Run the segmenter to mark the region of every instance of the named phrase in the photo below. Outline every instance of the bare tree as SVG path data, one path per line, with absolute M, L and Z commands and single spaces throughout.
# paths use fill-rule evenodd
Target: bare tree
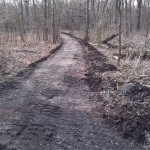
M 147 1 L 147 12 L 146 19 L 147 19 L 146 32 L 145 45 L 145 47 L 148 47 L 148 43 L 149 39 L 148 40 L 150 26 L 150 20 L 149 22 L 150 16 L 150 1 L 148 0 Z
M 85 39 L 87 42 L 90 38 L 89 37 L 89 29 L 90 21 L 90 17 L 89 10 L 90 0 L 87 0 L 86 13 L 86 28 L 85 35 Z
M 118 6 L 119 18 L 119 52 L 118 65 L 120 65 L 121 56 L 121 52 L 122 42 L 121 44 L 122 40 L 121 36 L 122 28 L 122 12 L 121 8 L 122 4 L 122 0 L 121 0 L 118 2 Z
M 117 24 L 118 20 L 118 1 L 121 1 L 119 0 L 115 0 L 115 12 L 116 10 L 115 15 L 115 24 Z
M 132 1 L 134 0 L 129 0 L 129 16 L 130 20 L 129 18 L 130 26 L 129 24 L 130 28 L 129 26 L 130 30 L 129 28 L 130 32 L 130 36 L 132 33 Z
M 38 22 L 37 10 L 36 7 L 35 0 L 32 0 L 33 4 L 33 8 L 35 21 L 36 30 L 35 28 L 36 31 L 36 35 L 38 42 L 40 39 L 39 27 Z
M 137 0 L 137 28 L 136 26 L 137 31 L 140 31 L 141 27 L 141 20 L 142 6 L 142 0 Z
M 112 34 L 117 34 L 119 20 L 119 0 L 84 0 L 80 1 L 76 0 L 41 0 L 43 1 L 35 0 L 19 0 L 21 1 L 14 0 L 14 3 L 3 0 L 0 4 L 1 9 L 0 11 L 4 10 L 1 16 L 0 29 L 4 33 L 3 35 L 5 40 L 14 39 L 18 40 L 19 39 L 23 42 L 27 41 L 29 35 L 36 38 L 37 41 L 42 40 L 46 41 L 52 37 L 54 43 L 56 43 L 58 39 L 60 29 L 67 29 L 72 31 L 80 30 L 84 32 L 84 37 L 87 42 L 91 38 L 91 34 L 94 38 L 93 42 L 94 40 L 99 45 L 101 44 L 108 30 L 111 30 Z M 127 35 L 126 39 L 127 38 L 132 35 L 133 31 L 145 31 L 145 33 L 149 33 L 148 10 L 148 5 L 147 0 L 122 0 L 121 4 L 122 20 L 122 30 L 125 35 Z M 136 17 L 138 18 L 136 20 L 132 19 Z M 17 38 L 18 34 L 21 38 Z M 14 33 L 17 36 L 13 36 Z
M 24 0 L 25 5 L 26 17 L 26 23 L 27 27 L 29 27 L 29 0 Z M 29 30 L 30 29 L 28 29 L 28 30 Z
M 126 36 L 129 36 L 129 22 L 128 18 L 129 20 L 128 15 L 128 0 L 125 0 L 125 14 L 126 22 L 125 20 L 126 24 Z
M 24 24 L 24 17 L 23 4 L 23 0 L 20 1 L 21 17 L 21 22 L 20 31 L 21 41 L 24 42 L 25 41 L 24 37 L 25 39 L 25 35 Z
M 43 40 L 46 41 L 48 40 L 48 34 L 47 21 L 47 0 L 44 0 L 44 23 L 43 36 Z
M 55 24 L 56 26 L 55 14 L 56 4 L 55 0 L 53 0 L 53 17 L 52 21 L 53 21 L 52 27 L 53 31 L 53 43 L 56 43 L 56 33 Z

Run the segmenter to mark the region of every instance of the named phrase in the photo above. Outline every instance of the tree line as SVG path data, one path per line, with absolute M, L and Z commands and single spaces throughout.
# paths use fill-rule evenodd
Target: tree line
M 2 0 L 0 3 L 0 33 L 1 31 L 0 41 L 12 41 L 17 42 L 18 38 L 23 42 L 27 40 L 30 37 L 34 37 L 37 41 L 40 40 L 48 41 L 51 36 L 54 44 L 58 39 L 60 30 L 67 30 L 74 31 L 76 30 L 85 32 L 85 39 L 88 40 L 90 39 L 90 32 L 94 33 L 94 36 L 98 44 L 101 44 L 104 32 L 109 29 L 110 30 L 124 34 L 127 37 L 132 36 L 132 34 L 140 32 L 148 39 L 149 32 L 150 4 L 149 0 L 79 0 L 18 0 Z M 120 29 L 120 32 L 117 30 Z
M 60 17 L 61 13 L 60 11 L 62 8 L 62 1 L 52 0 L 44 0 L 40 1 L 36 0 L 13 0 L 9 1 L 5 0 L 2 0 L 2 2 L 0 2 L 0 31 L 1 33 L 0 38 L 0 42 L 6 42 L 10 41 L 17 42 L 20 38 L 21 42 L 25 42 L 29 38 L 31 37 L 38 41 L 41 40 L 48 41 L 50 37 L 49 35 L 53 35 L 53 42 L 54 44 L 58 40 L 60 24 Z

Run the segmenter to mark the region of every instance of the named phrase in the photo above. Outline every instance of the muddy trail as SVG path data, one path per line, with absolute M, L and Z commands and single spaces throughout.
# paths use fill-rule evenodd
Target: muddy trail
M 79 42 L 67 35 L 62 35 L 64 46 L 55 54 L 54 54 L 45 61 L 37 65 L 36 69 L 32 73 L 32 74 L 25 78 L 20 76 L 15 78 L 13 82 L 0 92 L 0 150 L 75 150 L 140 150 L 142 149 L 129 141 L 121 138 L 113 129 L 97 120 L 92 117 L 92 98 L 90 95 L 92 88 L 86 81 L 86 60 L 84 59 L 83 48 Z M 108 68 L 102 68 L 105 70 Z

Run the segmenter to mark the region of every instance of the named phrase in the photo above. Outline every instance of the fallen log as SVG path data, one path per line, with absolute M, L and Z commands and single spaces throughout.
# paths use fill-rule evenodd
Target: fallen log
M 109 47 L 108 48 L 118 49 L 119 47 L 119 45 L 115 45 L 108 43 L 104 44 Z M 125 43 L 127 44 L 122 45 L 121 49 L 126 49 L 132 46 L 131 45 L 130 43 Z
M 118 36 L 119 36 L 119 33 L 115 34 L 114 34 L 102 41 L 103 44 L 106 44 L 113 39 Z

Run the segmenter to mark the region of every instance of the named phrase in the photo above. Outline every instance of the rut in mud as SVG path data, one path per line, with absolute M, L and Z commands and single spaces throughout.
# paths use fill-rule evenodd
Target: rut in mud
M 92 103 L 92 98 L 90 98 L 90 89 L 88 85 L 85 81 L 86 67 L 81 45 L 74 39 L 66 35 L 62 35 L 64 43 L 63 47 L 56 54 L 37 66 L 34 72 L 27 78 L 19 77 L 15 79 L 17 83 L 19 82 L 15 88 L 7 88 L 0 93 L 0 150 L 68 150 L 139 150 L 142 149 L 127 140 L 123 140 L 120 136 L 107 126 L 95 120 L 91 115 Z

